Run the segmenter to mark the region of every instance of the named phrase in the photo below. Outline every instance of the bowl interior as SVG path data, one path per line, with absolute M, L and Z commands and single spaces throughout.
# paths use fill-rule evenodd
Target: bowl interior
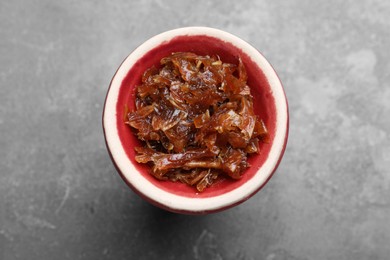
M 120 140 L 129 159 L 138 171 L 132 174 L 140 174 L 158 188 L 177 195 L 187 197 L 211 197 L 223 194 L 233 190 L 253 178 L 263 164 L 266 160 L 270 151 L 275 134 L 276 120 L 276 110 L 275 101 L 268 81 L 262 70 L 259 67 L 249 56 L 240 49 L 229 43 L 213 37 L 205 35 L 187 35 L 183 36 L 177 36 L 170 40 L 162 43 L 148 52 L 135 63 L 127 73 L 120 86 L 119 95 L 116 106 L 117 128 Z M 254 109 L 256 114 L 263 119 L 270 134 L 270 143 L 260 143 L 261 152 L 258 154 L 253 154 L 249 156 L 248 161 L 251 166 L 245 172 L 240 180 L 231 180 L 227 178 L 222 180 L 208 188 L 203 193 L 197 193 L 195 187 L 190 187 L 179 182 L 161 181 L 157 180 L 149 173 L 150 169 L 147 165 L 139 164 L 134 160 L 135 154 L 134 147 L 143 145 L 135 135 L 130 127 L 124 123 L 125 119 L 125 106 L 127 105 L 130 110 L 134 109 L 135 91 L 135 87 L 141 83 L 141 77 L 145 70 L 152 66 L 160 67 L 160 60 L 174 52 L 189 52 L 193 52 L 199 55 L 218 55 L 223 62 L 238 64 L 238 58 L 241 57 L 246 68 L 248 76 L 248 86 L 250 87 L 254 102 Z

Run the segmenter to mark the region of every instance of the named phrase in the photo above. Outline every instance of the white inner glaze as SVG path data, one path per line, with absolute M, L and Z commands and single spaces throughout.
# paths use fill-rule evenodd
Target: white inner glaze
M 216 29 L 204 27 L 186 27 L 165 32 L 150 39 L 140 46 L 126 58 L 114 77 L 106 101 L 103 122 L 108 146 L 117 165 L 127 180 L 138 190 L 143 194 L 158 203 L 175 210 L 180 210 L 197 212 L 202 211 L 210 211 L 229 206 L 245 199 L 257 190 L 269 177 L 272 173 L 282 152 L 287 131 L 287 122 L 288 118 L 286 98 L 280 81 L 272 67 L 262 55 L 253 47 L 239 38 L 226 32 Z M 218 38 L 224 41 L 229 42 L 240 49 L 250 57 L 263 71 L 270 84 L 272 93 L 276 104 L 276 131 L 274 140 L 268 158 L 256 174 L 248 181 L 241 186 L 227 193 L 215 197 L 205 198 L 189 198 L 176 195 L 160 189 L 151 183 L 140 174 L 135 174 L 137 170 L 127 156 L 118 135 L 116 109 L 120 86 L 127 73 L 138 59 L 142 57 L 150 50 L 158 46 L 164 41 L 167 41 L 179 35 L 206 35 Z

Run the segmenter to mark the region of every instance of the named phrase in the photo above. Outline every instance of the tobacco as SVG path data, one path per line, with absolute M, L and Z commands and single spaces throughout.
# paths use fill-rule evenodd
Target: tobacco
M 247 73 L 242 60 L 238 58 L 238 65 L 222 62 L 218 56 L 201 56 L 188 52 L 178 52 L 162 59 L 160 69 L 153 67 L 146 70 L 142 77 L 142 82 L 136 89 L 135 110 L 126 114 L 126 124 L 130 125 L 139 139 L 145 144 L 141 147 L 135 147 L 136 153 L 135 160 L 139 163 L 149 164 L 151 168 L 151 174 L 159 180 L 179 181 L 196 187 L 197 191 L 201 192 L 222 177 L 227 176 L 238 180 L 249 166 L 247 159 L 251 154 L 260 152 L 259 142 L 268 142 L 269 135 L 264 122 L 255 115 L 253 107 L 253 101 L 247 81 Z

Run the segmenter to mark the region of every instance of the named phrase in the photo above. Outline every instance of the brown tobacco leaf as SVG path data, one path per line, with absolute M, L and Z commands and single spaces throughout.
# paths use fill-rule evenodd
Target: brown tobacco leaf
M 126 123 L 132 127 L 140 140 L 145 141 L 145 147 L 135 147 L 137 154 L 135 158 L 138 163 L 146 163 L 151 165 L 151 174 L 157 178 L 163 180 L 179 181 L 195 187 L 200 193 L 214 183 L 216 179 L 223 175 L 229 176 L 234 179 L 239 179 L 248 166 L 247 160 L 248 154 L 260 152 L 259 141 L 269 142 L 268 132 L 263 121 L 254 114 L 252 97 L 246 81 L 248 77 L 242 60 L 238 58 L 238 65 L 222 62 L 218 56 L 201 56 L 188 52 L 178 52 L 162 59 L 160 69 L 153 67 L 146 70 L 142 77 L 142 83 L 136 89 L 136 110 L 128 113 Z

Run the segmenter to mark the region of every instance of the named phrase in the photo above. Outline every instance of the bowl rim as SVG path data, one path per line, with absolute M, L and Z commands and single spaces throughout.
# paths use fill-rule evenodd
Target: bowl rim
M 108 152 L 118 172 L 122 178 L 133 191 L 149 202 L 159 207 L 176 213 L 193 214 L 202 214 L 220 211 L 232 207 L 245 201 L 255 194 L 267 183 L 274 173 L 282 158 L 287 144 L 289 125 L 289 116 L 287 100 L 283 86 L 273 67 L 259 51 L 247 42 L 232 34 L 218 29 L 207 27 L 182 27 L 157 34 L 140 45 L 124 59 L 111 80 L 106 96 L 103 108 L 102 121 L 103 131 Z M 250 56 L 263 72 L 270 86 L 275 103 L 276 113 L 276 130 L 271 149 L 266 160 L 262 166 L 251 179 L 235 189 L 226 193 L 215 196 L 202 198 L 192 197 L 186 197 L 170 193 L 157 187 L 140 174 L 133 174 L 138 171 L 125 152 L 118 134 L 117 125 L 116 107 L 122 82 L 134 64 L 148 52 L 162 43 L 167 42 L 175 37 L 184 35 L 191 36 L 200 35 L 214 37 L 231 44 Z

